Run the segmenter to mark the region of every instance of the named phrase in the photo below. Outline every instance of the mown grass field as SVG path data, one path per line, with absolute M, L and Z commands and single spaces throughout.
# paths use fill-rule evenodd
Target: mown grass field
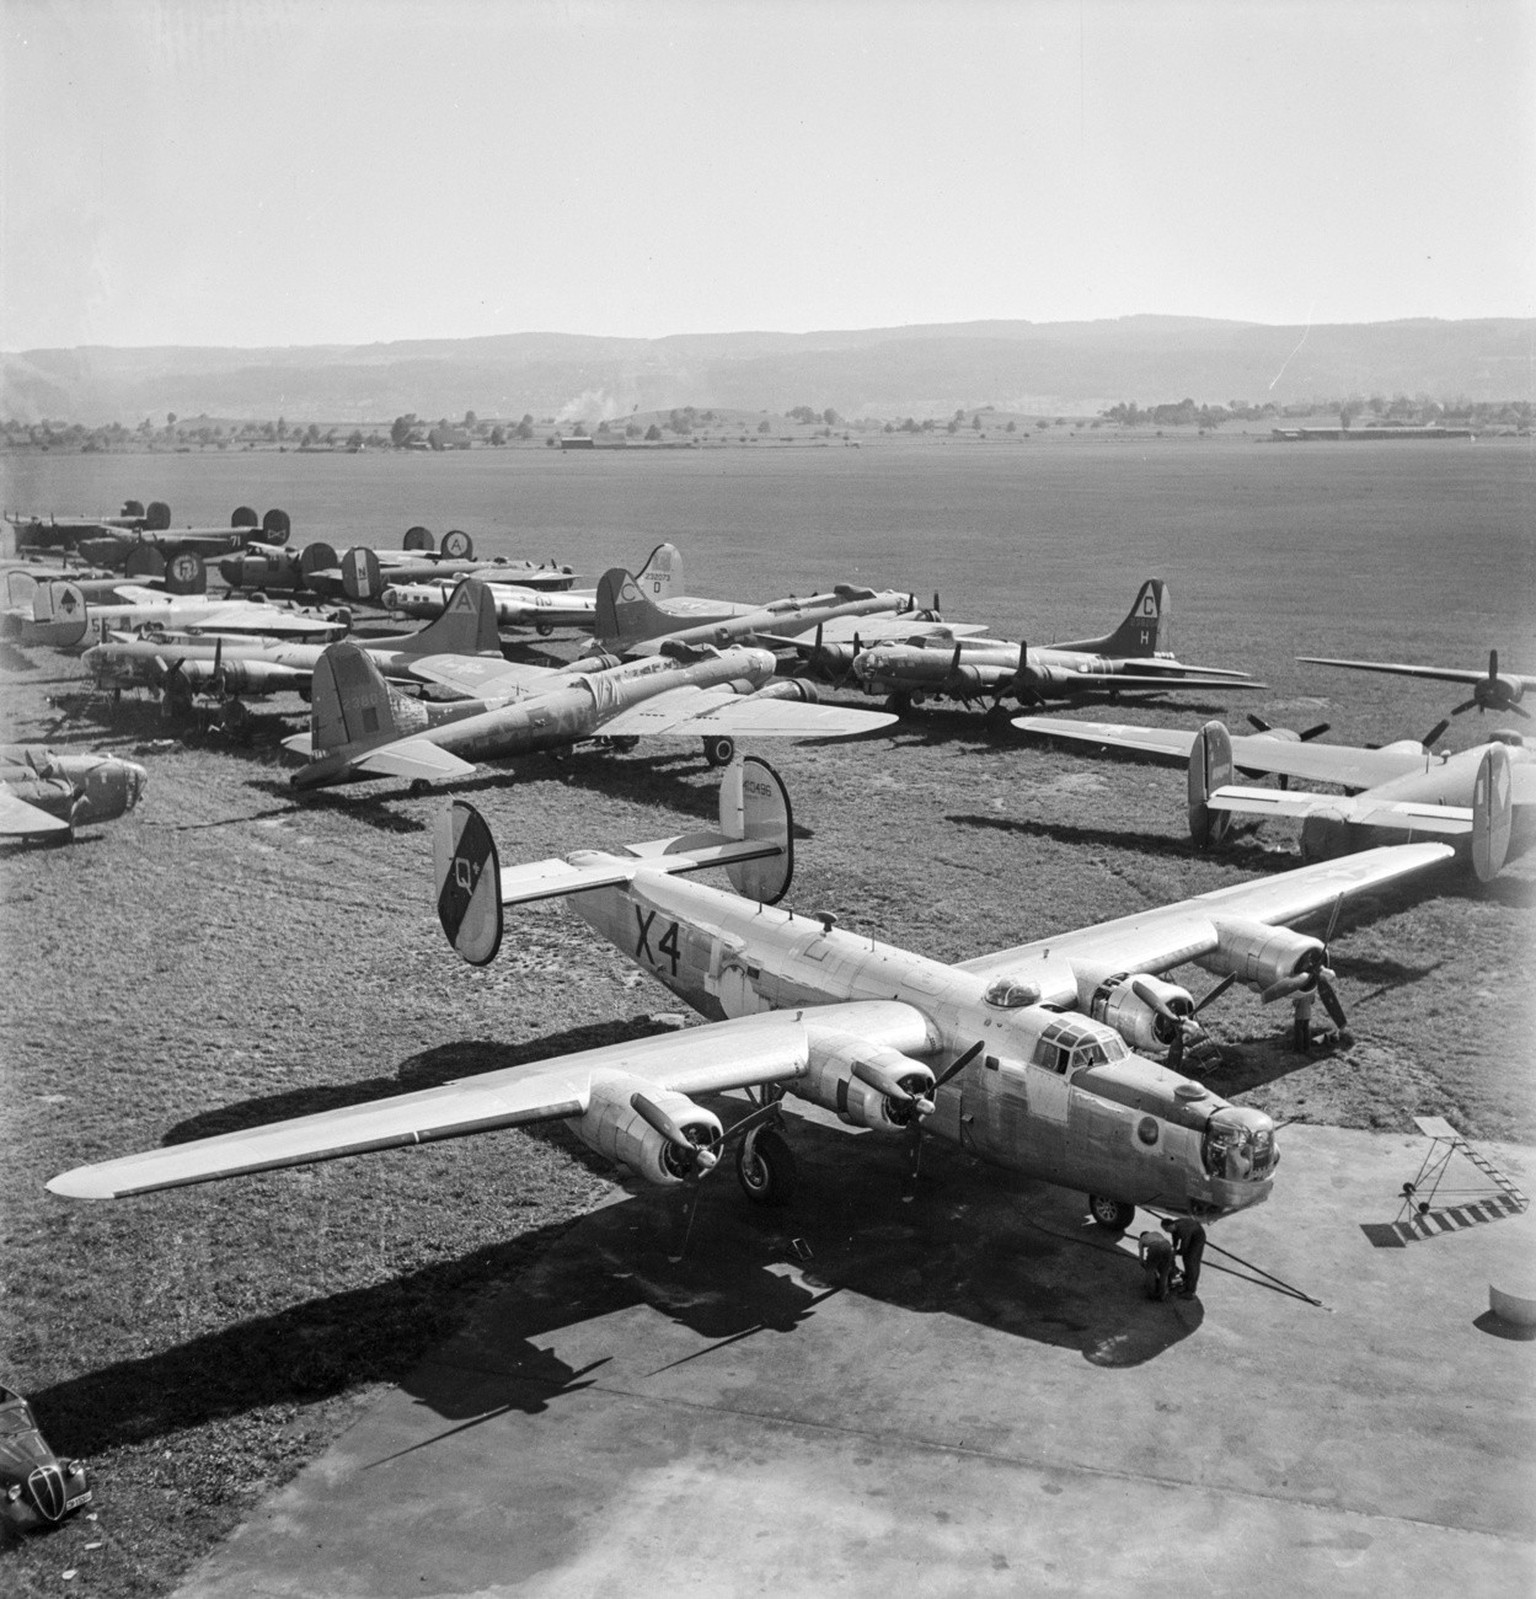
M 654 1028 L 677 1004 L 554 904 L 519 913 L 496 965 L 471 972 L 443 944 L 431 905 L 428 825 L 441 800 L 382 783 L 295 805 L 275 737 L 299 724 L 263 711 L 252 743 L 170 738 L 151 709 L 58 727 L 48 698 L 70 689 L 79 667 L 44 651 L 0 659 L 9 737 L 136 752 L 152 774 L 140 811 L 63 849 L 0 855 L 5 967 L 0 1142 L 0 1380 L 28 1392 L 57 1448 L 92 1460 L 100 1513 L 0 1556 L 0 1588 L 102 1594 L 163 1594 L 205 1549 L 460 1320 L 472 1298 L 537 1258 L 611 1183 L 562 1131 L 498 1135 L 96 1207 L 53 1200 L 44 1179 L 87 1160 L 429 1084 Z M 1078 439 L 561 456 L 550 450 L 437 456 L 154 455 L 11 459 L 2 497 L 11 508 L 112 511 L 125 496 L 168 499 L 177 522 L 222 522 L 236 503 L 288 508 L 298 541 L 393 543 L 411 522 L 471 530 L 481 552 L 561 557 L 591 576 L 673 539 L 696 591 L 758 598 L 851 580 L 942 592 L 945 611 L 1036 642 L 1107 630 L 1153 571 L 1171 582 L 1182 658 L 1250 668 L 1271 686 L 1227 705 L 1364 743 L 1423 732 L 1455 703 L 1455 689 L 1299 667 L 1297 652 L 1475 664 L 1495 644 L 1509 668 L 1536 672 L 1536 473 L 1526 444 L 1279 447 L 1244 439 Z M 792 903 L 950 960 L 1295 864 L 1293 834 L 1277 826 L 1214 858 L 1188 849 L 1178 772 L 1037 746 L 958 711 L 937 711 L 863 742 L 762 748 L 785 775 L 802 829 Z M 1532 860 L 1486 890 L 1449 876 L 1435 896 L 1374 902 L 1335 941 L 1339 984 L 1359 1041 L 1348 1053 L 1302 1061 L 1283 1048 L 1289 1017 L 1234 992 L 1210 1012 L 1231 1064 L 1213 1086 L 1288 1118 L 1404 1130 L 1412 1113 L 1443 1114 L 1472 1135 L 1531 1142 Z M 507 861 L 675 833 L 713 813 L 715 781 L 689 744 L 533 762 L 455 786 L 486 810 Z M 1182 723 L 1223 709 L 1169 705 L 1133 714 Z M 1487 729 L 1470 714 L 1446 738 L 1459 748 Z

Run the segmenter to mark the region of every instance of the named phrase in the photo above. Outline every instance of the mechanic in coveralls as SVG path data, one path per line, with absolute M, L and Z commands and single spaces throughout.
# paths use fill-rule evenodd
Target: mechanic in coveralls
M 1161 1230 L 1149 1229 L 1140 1234 L 1138 1253 L 1145 1279 L 1145 1290 L 1148 1298 L 1159 1301 L 1168 1298 L 1174 1266 L 1174 1248 L 1171 1240 Z

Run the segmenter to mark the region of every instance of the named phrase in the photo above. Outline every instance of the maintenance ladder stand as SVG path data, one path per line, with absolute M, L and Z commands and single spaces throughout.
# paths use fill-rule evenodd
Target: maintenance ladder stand
M 1409 1229 L 1430 1231 L 1431 1214 L 1440 1231 L 1452 1231 L 1480 1222 L 1525 1212 L 1530 1202 L 1516 1184 L 1441 1117 L 1413 1117 L 1417 1127 L 1431 1142 L 1415 1180 L 1402 1186 L 1403 1201 L 1395 1225 L 1400 1230 L 1406 1217 Z M 1435 1205 L 1447 1167 L 1458 1153 L 1485 1175 L 1494 1192 L 1488 1193 L 1485 1188 L 1446 1189 L 1448 1195 L 1476 1197 L 1458 1200 L 1436 1212 Z

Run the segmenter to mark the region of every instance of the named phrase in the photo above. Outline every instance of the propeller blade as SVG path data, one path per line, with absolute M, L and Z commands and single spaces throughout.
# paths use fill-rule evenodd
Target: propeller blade
M 700 1172 L 709 1172 L 719 1160 L 711 1147 L 695 1144 L 661 1107 L 638 1090 L 631 1097 L 631 1106 L 654 1130 L 679 1152 L 688 1155 Z
M 1259 733 L 1267 732 L 1272 730 L 1272 725 L 1256 714 L 1248 713 L 1247 720 Z
M 1342 911 L 1344 897 L 1341 892 L 1335 899 L 1323 941 L 1326 948 L 1331 942 Z M 1326 953 L 1324 958 L 1326 962 Z
M 1441 719 L 1425 736 L 1421 742 L 1428 753 L 1432 751 L 1434 746 L 1451 725 L 1448 719 Z
M 739 1137 L 743 1137 L 755 1127 L 764 1122 L 777 1117 L 782 1110 L 777 1099 L 768 1101 L 734 1123 L 722 1133 L 721 1137 L 707 1147 L 716 1154 L 727 1145 Z
M 1202 1010 L 1227 991 L 1237 980 L 1236 973 L 1229 972 L 1216 983 L 1194 1006 L 1194 1014 L 1198 1015 Z
M 1489 685 L 1496 683 L 1498 678 L 1498 654 L 1496 649 L 1491 649 L 1489 653 L 1488 676 Z
M 1182 1021 L 1181 1017 L 1147 984 L 1140 977 L 1132 980 L 1132 992 L 1160 1017 L 1176 1024 Z
M 963 1071 L 981 1052 L 984 1047 L 984 1040 L 979 1040 L 935 1079 L 934 1093 Z
M 1326 973 L 1320 973 L 1317 986 L 1319 996 L 1327 1012 L 1341 1033 L 1347 1032 L 1347 1021 L 1343 1008 L 1332 983 Z
M 1298 738 L 1302 742 L 1307 742 L 1319 737 L 1330 730 L 1331 724 L 1325 722 L 1314 726 L 1300 733 Z
M 1313 971 L 1304 971 L 1279 980 L 1264 990 L 1260 996 L 1262 1003 L 1268 1004 L 1315 987 L 1317 982 L 1317 974 Z
M 1504 707 L 1504 708 L 1525 719 L 1531 719 L 1531 713 L 1515 703 L 1511 703 Z
M 1453 716 L 1461 714 L 1467 711 L 1478 707 L 1479 701 L 1475 698 L 1466 701 L 1454 707 L 1450 714 Z

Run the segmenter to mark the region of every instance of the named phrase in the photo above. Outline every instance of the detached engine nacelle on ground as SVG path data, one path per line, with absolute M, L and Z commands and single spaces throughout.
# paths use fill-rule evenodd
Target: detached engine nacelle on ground
M 903 1132 L 931 1103 L 935 1075 L 929 1067 L 891 1047 L 849 1035 L 825 1034 L 813 1038 L 807 1072 L 795 1086 L 795 1093 L 837 1114 L 846 1124 L 889 1134 Z
M 651 1184 L 674 1188 L 715 1161 L 708 1147 L 720 1141 L 723 1131 L 719 1118 L 681 1093 L 661 1089 L 636 1078 L 618 1076 L 594 1082 L 586 1114 L 566 1122 L 582 1142 L 595 1151 L 622 1164 Z
M 1219 946 L 1211 954 L 1198 958 L 1199 965 L 1224 975 L 1230 973 L 1243 983 L 1262 991 L 1323 963 L 1327 948 L 1321 939 L 1298 933 L 1288 928 L 1240 919 L 1223 919 L 1215 922 Z

